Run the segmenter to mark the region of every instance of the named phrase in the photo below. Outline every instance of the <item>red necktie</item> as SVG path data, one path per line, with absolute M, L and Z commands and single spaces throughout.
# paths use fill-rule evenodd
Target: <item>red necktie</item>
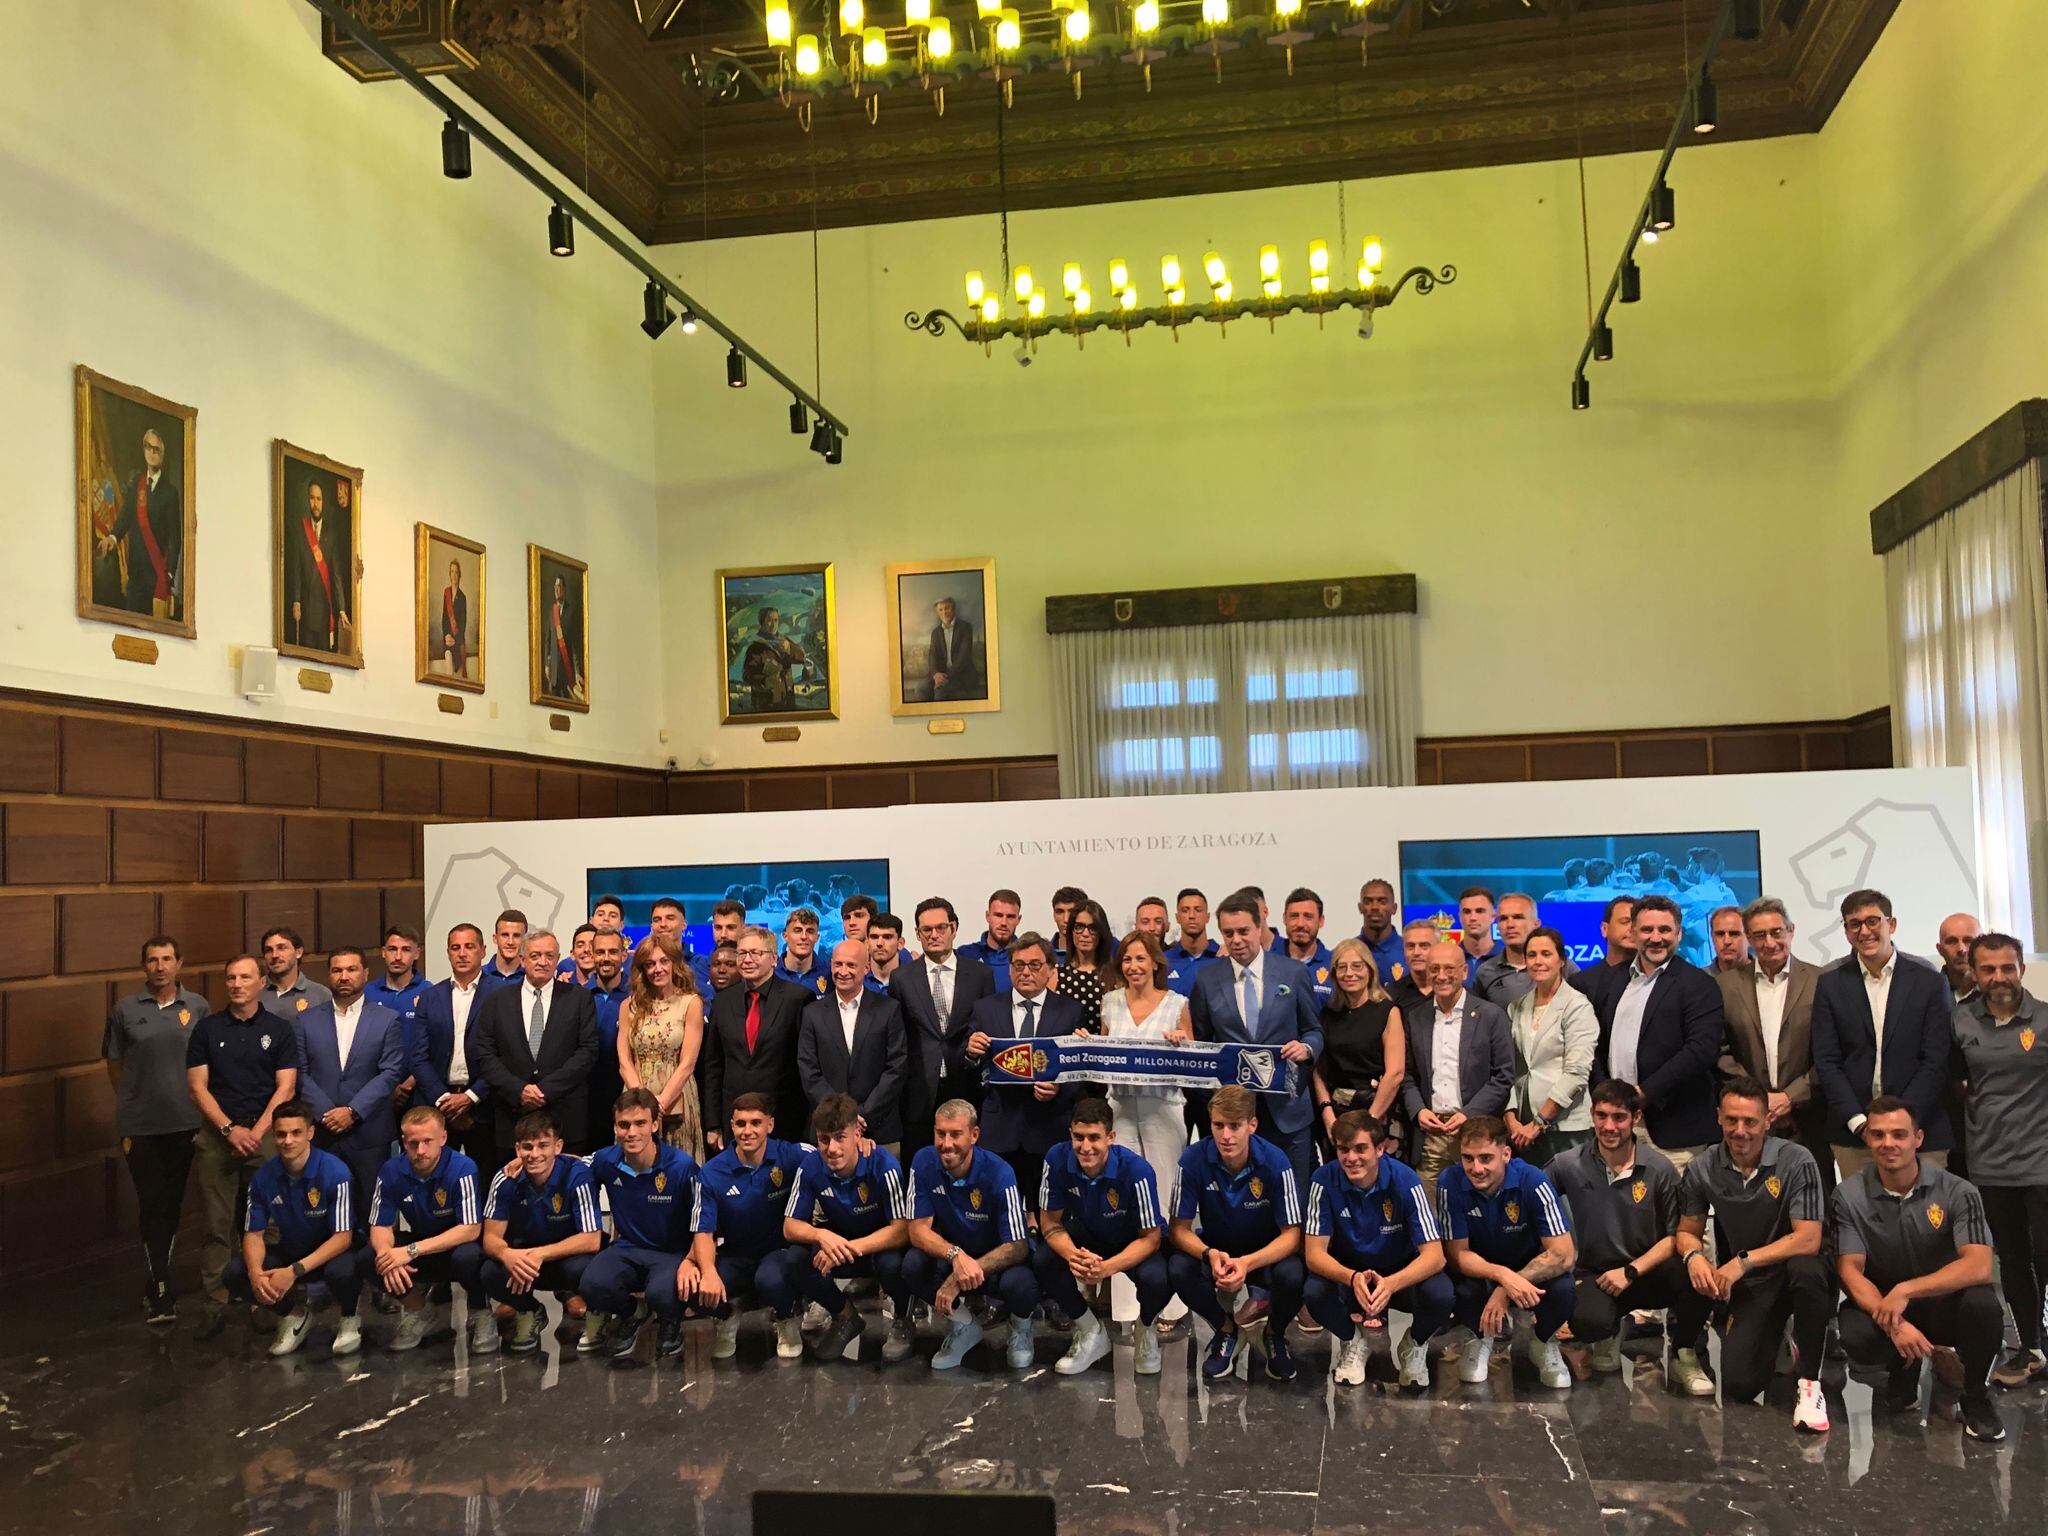
M 760 1030 L 760 994 L 756 991 L 749 992 L 745 1025 L 747 1050 L 750 1056 L 756 1051 Z

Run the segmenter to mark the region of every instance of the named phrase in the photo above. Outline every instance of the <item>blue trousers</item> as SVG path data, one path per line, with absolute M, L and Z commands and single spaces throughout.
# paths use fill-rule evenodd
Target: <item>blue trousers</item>
M 1032 1264 L 1042 1295 L 1072 1317 L 1079 1317 L 1086 1307 L 1079 1285 L 1069 1265 L 1049 1245 L 1034 1244 Z M 1140 1324 L 1148 1326 L 1154 1322 L 1174 1293 L 1165 1257 L 1157 1252 L 1125 1272 L 1137 1291 Z
M 461 1286 L 472 1305 L 480 1305 L 484 1294 L 481 1284 L 482 1249 L 479 1242 L 471 1241 L 449 1250 L 422 1256 L 414 1265 L 415 1287 L 449 1283 Z M 374 1269 L 374 1264 L 365 1264 L 380 1291 L 385 1291 L 384 1277 Z
M 483 1259 L 479 1271 L 479 1282 L 484 1293 L 492 1302 L 508 1305 L 518 1312 L 532 1312 L 541 1310 L 540 1292 L 552 1292 L 559 1296 L 580 1293 L 585 1270 L 598 1254 L 579 1253 L 545 1261 L 542 1265 L 533 1288 L 524 1294 L 509 1291 L 507 1270 L 495 1259 Z
M 676 1272 L 687 1254 L 665 1252 L 616 1242 L 593 1257 L 583 1274 L 580 1291 L 590 1309 L 616 1316 L 630 1315 L 634 1308 L 634 1292 L 643 1293 L 653 1314 L 663 1322 L 678 1322 L 686 1317 L 714 1315 L 712 1310 L 678 1299 L 675 1287 Z
M 1534 1332 L 1541 1341 L 1553 1338 L 1560 1327 L 1572 1317 L 1576 1300 L 1575 1278 L 1567 1273 L 1541 1286 L 1541 1297 L 1534 1311 Z M 1456 1321 L 1478 1332 L 1482 1312 L 1496 1287 L 1491 1281 L 1461 1276 L 1454 1281 L 1456 1300 L 1455 1315 Z
M 308 1304 L 308 1287 L 323 1284 L 344 1315 L 352 1315 L 356 1310 L 362 1285 L 364 1261 L 362 1250 L 350 1249 L 337 1256 L 294 1286 L 270 1308 L 281 1316 Z M 239 1253 L 229 1260 L 222 1273 L 222 1282 L 232 1300 L 253 1303 L 254 1297 L 245 1261 Z M 264 1268 L 284 1268 L 305 1255 L 287 1255 L 274 1248 L 266 1250 Z
M 1031 1317 L 1035 1312 L 1041 1299 L 1038 1280 L 1029 1264 L 1019 1264 L 998 1272 L 982 1290 L 993 1294 L 1014 1317 Z M 915 1249 L 906 1251 L 902 1266 L 903 1283 L 910 1293 L 928 1302 L 935 1302 L 937 1291 L 950 1273 L 950 1267 L 944 1260 Z
M 1167 1265 L 1173 1289 L 1194 1313 L 1218 1330 L 1224 1327 L 1226 1320 L 1208 1264 L 1200 1258 L 1176 1250 L 1168 1259 Z M 1293 1320 L 1301 1308 L 1306 1267 L 1298 1252 L 1248 1274 L 1246 1284 L 1264 1287 L 1269 1293 L 1270 1316 L 1281 1329 Z
M 897 1318 L 907 1317 L 910 1293 L 905 1281 L 905 1263 L 909 1250 L 895 1248 L 867 1256 L 822 1275 L 813 1263 L 817 1249 L 808 1245 L 793 1245 L 763 1263 L 758 1282 L 765 1292 L 770 1287 L 770 1266 L 774 1266 L 774 1283 L 788 1286 L 796 1298 L 818 1304 L 836 1316 L 848 1302 L 836 1281 L 843 1278 L 874 1278 L 883 1292 L 894 1302 Z
M 1307 1201 L 1307 1186 L 1315 1168 L 1312 1129 L 1312 1122 L 1290 1132 L 1281 1130 L 1273 1123 L 1271 1106 L 1280 1102 L 1274 1095 L 1258 1095 L 1259 1134 L 1281 1149 L 1287 1157 L 1295 1176 L 1298 1197 L 1305 1209 Z
M 1395 1294 L 1389 1308 L 1406 1312 L 1413 1318 L 1412 1335 L 1418 1341 L 1427 1341 L 1447 1324 L 1455 1307 L 1455 1291 L 1448 1275 L 1441 1271 Z M 1304 1286 L 1304 1301 L 1311 1314 L 1336 1338 L 1347 1340 L 1354 1336 L 1357 1326 L 1352 1309 L 1354 1300 L 1349 1288 L 1317 1275 L 1309 1275 Z

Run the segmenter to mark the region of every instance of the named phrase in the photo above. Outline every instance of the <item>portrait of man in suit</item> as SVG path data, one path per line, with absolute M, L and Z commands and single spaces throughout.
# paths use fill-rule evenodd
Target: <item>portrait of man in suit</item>
M 588 635 L 588 570 L 584 562 L 529 544 L 529 630 L 532 637 L 532 703 L 585 712 L 589 710 Z
M 196 412 L 80 368 L 78 374 L 80 616 L 191 637 L 189 567 L 194 525 L 191 493 Z
M 484 546 L 422 523 L 416 525 L 416 680 L 469 691 L 482 691 L 485 680 L 484 633 Z
M 997 707 L 993 560 L 961 560 L 890 565 L 886 573 L 891 625 L 897 651 L 896 714 L 979 712 Z
M 359 553 L 360 470 L 280 442 L 274 445 L 274 484 L 279 592 L 275 643 L 282 654 L 352 667 L 362 665 L 360 639 L 356 629 L 361 565 Z

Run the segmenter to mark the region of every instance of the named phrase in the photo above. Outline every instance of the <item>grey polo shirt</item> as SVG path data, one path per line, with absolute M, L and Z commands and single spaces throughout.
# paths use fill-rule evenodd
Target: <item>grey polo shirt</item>
M 1493 1002 L 1505 1010 L 1521 997 L 1534 990 L 1534 986 L 1525 969 L 1514 966 L 1509 960 L 1505 944 L 1497 946 L 1490 956 L 1478 965 L 1471 986 L 1483 999 Z M 1566 979 L 1576 974 L 1579 968 L 1567 954 L 1564 958 L 1563 974 Z
M 1799 1144 L 1769 1135 L 1764 1142 L 1758 1168 L 1746 1180 L 1730 1161 L 1724 1141 L 1715 1144 L 1690 1162 L 1681 1182 L 1680 1214 L 1697 1218 L 1711 1212 L 1720 1237 L 1718 1247 L 1723 1259 L 1767 1245 L 1789 1234 L 1794 1220 L 1820 1221 L 1824 1219 L 1818 1170 L 1812 1154 Z
M 311 1007 L 332 1002 L 332 991 L 325 985 L 309 980 L 301 973 L 294 987 L 280 994 L 267 982 L 259 997 L 260 1006 L 266 1011 L 279 1017 L 295 1021 L 297 1016 Z
M 2004 1024 L 1994 1023 L 1980 991 L 1956 1009 L 1953 1023 L 1955 1047 L 1970 1087 L 1965 1105 L 1969 1170 L 1973 1182 L 1984 1187 L 2048 1186 L 2048 1009 L 2024 992 L 2018 1013 Z
M 1875 1165 L 1839 1185 L 1833 1196 L 1837 1252 L 1865 1255 L 1865 1276 L 1881 1290 L 1934 1272 L 1957 1259 L 1960 1245 L 1990 1245 L 1992 1240 L 1978 1190 L 1970 1183 L 1922 1159 L 1914 1187 L 1902 1197 L 1884 1189 Z
M 1666 1155 L 1643 1143 L 1636 1144 L 1632 1169 L 1617 1176 L 1602 1159 L 1597 1144 L 1591 1140 L 1554 1158 L 1544 1170 L 1569 1205 L 1578 1252 L 1575 1268 L 1582 1273 L 1597 1273 L 1626 1266 L 1676 1230 L 1680 1198 L 1680 1177 Z
M 200 995 L 180 988 L 169 1005 L 160 1005 L 146 990 L 121 999 L 109 1014 L 103 1038 L 103 1058 L 122 1062 L 116 1109 L 117 1130 L 122 1137 L 188 1133 L 202 1125 L 200 1112 L 190 1097 L 186 1075 L 190 1030 L 212 1011 Z

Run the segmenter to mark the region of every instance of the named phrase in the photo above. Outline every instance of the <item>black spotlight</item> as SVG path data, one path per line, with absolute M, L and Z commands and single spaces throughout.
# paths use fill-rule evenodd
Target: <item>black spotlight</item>
M 729 351 L 726 366 L 727 382 L 729 387 L 735 389 L 744 388 L 747 383 L 746 359 L 734 345 Z
M 1590 407 L 1590 390 L 1589 381 L 1581 375 L 1574 378 L 1572 388 L 1572 408 L 1576 411 L 1583 411 Z
M 825 455 L 825 462 L 831 465 L 839 465 L 843 460 L 843 452 L 842 439 L 835 431 L 831 436 L 829 448 Z
M 1594 328 L 1592 335 L 1592 356 L 1595 361 L 1602 362 L 1611 361 L 1614 353 L 1612 328 L 1603 322 Z
M 674 312 L 669 308 L 664 291 L 658 283 L 650 280 L 644 289 L 644 316 L 641 327 L 650 339 L 658 339 L 675 319 Z
M 821 416 L 813 427 L 809 446 L 811 451 L 823 455 L 831 452 L 834 436 L 831 425 Z
M 1762 0 L 1731 0 L 1731 30 L 1734 37 L 1746 41 L 1753 41 L 1760 37 L 1762 30 Z
M 1653 191 L 1650 205 L 1649 228 L 1660 232 L 1667 231 L 1675 226 L 1675 194 L 1668 184 L 1660 181 Z
M 698 328 L 698 319 L 693 309 L 687 306 L 683 310 L 680 317 L 682 332 L 686 335 L 696 335 Z
M 451 118 L 444 125 L 441 136 L 441 144 L 444 176 L 450 179 L 468 179 L 472 173 L 470 136 L 460 123 Z
M 1633 258 L 1628 258 L 1622 266 L 1619 289 L 1619 302 L 1632 304 L 1641 301 L 1641 269 Z
M 1718 92 L 1710 73 L 1704 66 L 1692 92 L 1693 133 L 1703 136 L 1714 133 L 1718 125 Z
M 559 258 L 574 255 L 574 227 L 572 217 L 558 202 L 552 207 L 549 217 L 549 240 L 551 253 Z
M 803 435 L 810 429 L 806 409 L 801 401 L 792 400 L 789 409 L 790 428 L 792 435 Z

